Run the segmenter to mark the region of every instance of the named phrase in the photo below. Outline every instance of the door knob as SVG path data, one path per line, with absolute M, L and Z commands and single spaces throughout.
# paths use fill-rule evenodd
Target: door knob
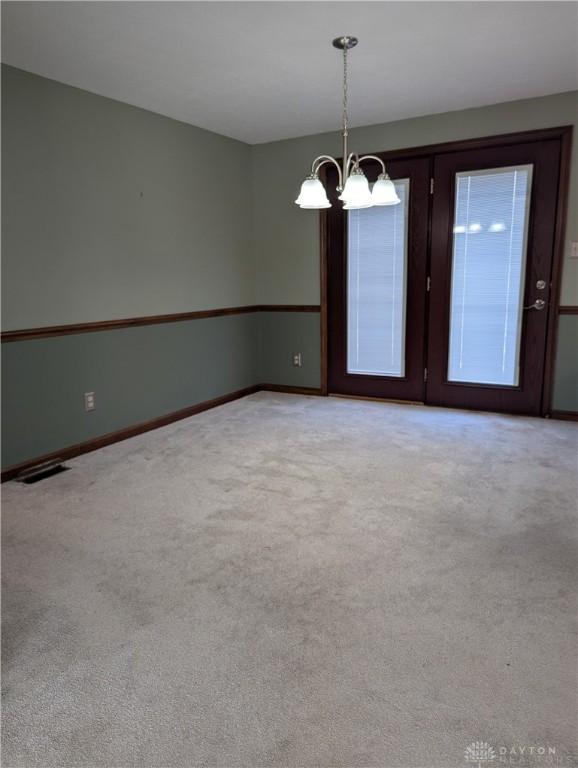
M 533 309 L 541 311 L 542 310 L 546 307 L 546 301 L 542 299 L 536 299 L 533 304 L 532 304 L 528 306 L 524 307 L 524 309 Z

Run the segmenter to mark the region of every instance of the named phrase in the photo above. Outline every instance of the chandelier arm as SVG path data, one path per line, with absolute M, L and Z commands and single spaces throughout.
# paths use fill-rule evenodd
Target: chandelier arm
M 345 161 L 345 155 L 344 158 L 344 175 L 346 179 L 349 175 L 350 170 L 351 166 L 355 166 L 360 161 L 356 153 L 350 153 Z
M 360 163 L 366 160 L 374 160 L 378 162 L 381 166 L 382 170 L 382 172 L 385 176 L 386 172 L 385 165 L 383 161 L 378 157 L 373 155 L 365 155 L 363 156 L 358 158 L 357 162 Z
M 341 190 L 343 185 L 343 177 L 341 168 L 338 163 L 333 157 L 326 155 L 320 155 L 313 161 L 312 166 L 312 175 L 317 175 L 320 168 L 324 165 L 328 163 L 333 163 L 336 167 L 338 172 L 339 180 L 338 190 Z

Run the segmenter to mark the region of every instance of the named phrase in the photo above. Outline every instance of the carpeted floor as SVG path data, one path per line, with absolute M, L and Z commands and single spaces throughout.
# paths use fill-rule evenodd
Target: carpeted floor
M 489 741 L 497 756 L 483 765 L 538 765 L 544 759 L 535 750 L 530 763 L 498 758 L 499 750 L 524 747 L 555 749 L 556 765 L 575 766 L 577 701 L 575 618 L 578 430 L 576 424 L 411 406 L 261 393 L 69 462 L 72 470 L 34 485 L 4 485 L 4 753 L 4 768 L 84 766 L 178 768 L 245 766 L 400 768 L 465 766 L 464 750 L 475 740 Z

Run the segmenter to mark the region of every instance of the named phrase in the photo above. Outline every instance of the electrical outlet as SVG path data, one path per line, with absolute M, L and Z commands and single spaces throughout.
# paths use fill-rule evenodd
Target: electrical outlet
M 293 361 L 293 366 L 296 367 L 302 367 L 302 353 L 298 352 L 299 353 L 293 353 L 292 359 Z
M 570 258 L 573 259 L 578 259 L 578 241 L 572 241 L 571 244 Z
M 84 404 L 86 412 L 91 411 L 95 409 L 95 392 L 88 392 L 84 394 Z

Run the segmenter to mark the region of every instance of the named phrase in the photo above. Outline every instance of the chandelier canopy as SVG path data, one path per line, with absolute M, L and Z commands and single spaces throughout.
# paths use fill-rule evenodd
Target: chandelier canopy
M 311 171 L 302 184 L 299 196 L 294 202 L 304 209 L 322 209 L 332 207 L 325 189 L 319 178 L 319 169 L 329 162 L 336 166 L 339 178 L 337 189 L 340 193 L 339 200 L 343 201 L 343 209 L 347 210 L 379 206 L 395 205 L 400 202 L 393 183 L 387 173 L 383 161 L 378 157 L 371 155 L 360 156 L 354 153 L 348 154 L 348 51 L 357 45 L 358 39 L 352 36 L 343 36 L 334 39 L 331 44 L 343 52 L 343 105 L 342 128 L 343 152 L 342 165 L 330 155 L 320 155 L 312 162 Z M 371 190 L 360 164 L 366 160 L 377 161 L 382 169 Z

